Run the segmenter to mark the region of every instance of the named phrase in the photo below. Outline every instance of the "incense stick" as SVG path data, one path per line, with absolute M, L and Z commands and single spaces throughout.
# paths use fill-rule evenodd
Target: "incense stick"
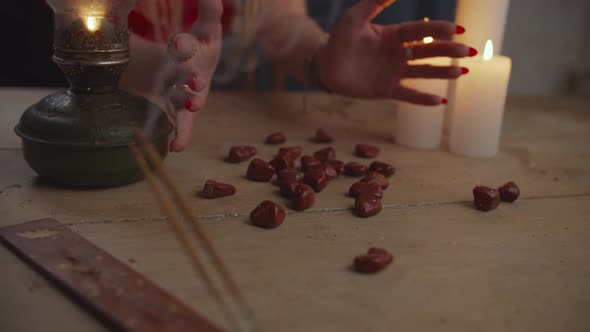
M 162 161 L 154 147 L 148 143 L 140 132 L 135 132 L 135 140 L 143 149 L 149 161 L 156 170 L 165 186 L 172 195 L 173 200 L 188 220 L 189 225 L 197 241 L 205 250 L 206 254 L 235 301 L 235 308 L 223 298 L 215 285 L 215 281 L 210 276 L 199 259 L 196 247 L 190 243 L 191 238 L 187 229 L 180 221 L 172 206 L 166 199 L 162 191 L 158 188 L 143 156 L 134 145 L 129 146 L 153 193 L 171 222 L 175 231 L 185 250 L 195 266 L 195 270 L 203 277 L 211 293 L 237 330 L 246 331 L 258 331 L 254 314 L 238 286 L 229 273 L 219 255 L 214 248 L 212 243 L 198 220 L 177 188 L 168 172 L 164 169 Z M 235 317 L 232 309 L 237 309 L 240 317 Z
M 206 271 L 202 263 L 196 254 L 197 250 L 187 235 L 188 232 L 184 225 L 180 222 L 178 216 L 173 207 L 165 198 L 164 194 L 157 184 L 150 170 L 150 167 L 142 156 L 140 151 L 134 145 L 130 144 L 129 147 L 152 192 L 171 223 L 177 236 L 186 252 L 191 260 L 198 274 L 202 275 L 208 285 L 213 283 L 209 275 Z M 209 287 L 213 297 L 218 298 L 221 296 L 220 295 L 215 287 Z

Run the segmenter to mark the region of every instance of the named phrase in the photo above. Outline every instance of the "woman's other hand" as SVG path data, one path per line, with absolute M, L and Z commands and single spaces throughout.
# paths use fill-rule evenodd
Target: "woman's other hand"
M 362 0 L 357 4 L 350 8 L 333 30 L 327 43 L 320 48 L 315 59 L 317 64 L 321 81 L 332 92 L 352 97 L 367 98 L 391 98 L 417 104 L 432 105 L 446 103 L 446 99 L 404 87 L 399 80 L 406 78 L 424 78 L 453 79 L 467 73 L 467 69 L 453 66 L 443 67 L 408 64 L 409 60 L 437 57 L 461 58 L 477 54 L 476 50 L 460 43 L 442 40 L 427 44 L 422 42 L 424 37 L 430 36 L 436 39 L 449 39 L 455 34 L 463 33 L 465 29 L 450 22 L 440 21 L 420 21 L 389 25 L 377 25 L 371 23 L 372 19 L 394 1 L 380 0 Z

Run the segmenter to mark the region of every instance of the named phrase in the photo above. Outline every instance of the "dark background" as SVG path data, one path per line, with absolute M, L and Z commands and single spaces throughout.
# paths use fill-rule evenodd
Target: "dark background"
M 60 70 L 52 61 L 53 15 L 49 6 L 42 0 L 5 0 L 0 9 L 0 28 L 2 32 L 4 46 L 0 56 L 1 71 L 0 80 L 0 86 L 26 86 L 45 87 L 66 86 L 67 84 Z M 374 22 L 382 24 L 395 23 L 409 20 L 420 19 L 426 16 L 432 19 L 441 19 L 452 20 L 454 15 L 456 0 L 400 0 L 384 11 Z M 329 29 L 327 18 L 327 13 L 331 5 L 331 0 L 308 0 L 310 15 L 316 19 L 324 28 Z M 264 64 L 257 69 L 257 89 L 267 89 L 270 85 L 270 68 Z M 288 85 L 290 89 L 300 88 L 299 84 L 290 81 Z M 355 0 L 344 0 L 345 5 L 342 10 L 356 2 Z

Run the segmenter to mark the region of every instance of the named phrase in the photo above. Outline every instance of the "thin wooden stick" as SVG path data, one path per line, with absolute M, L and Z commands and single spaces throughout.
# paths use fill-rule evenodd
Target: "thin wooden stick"
M 141 132 L 136 131 L 134 136 L 137 141 L 143 148 L 149 161 L 156 170 L 169 191 L 171 192 L 175 202 L 181 209 L 187 218 L 194 234 L 198 237 L 212 262 L 214 266 L 219 272 L 238 304 L 242 309 L 242 313 L 246 315 L 247 324 L 255 329 L 255 317 L 252 310 L 235 281 L 229 273 L 220 257 L 206 233 L 186 201 L 177 188 L 168 172 L 164 169 L 162 161 L 154 147 L 146 141 Z
M 183 248 L 188 255 L 196 271 L 204 280 L 210 293 L 224 313 L 229 319 L 233 320 L 230 310 L 225 306 L 221 294 L 215 286 L 212 279 L 197 254 L 198 250 L 192 242 L 188 234 L 186 227 L 181 223 L 175 210 L 170 202 L 166 200 L 165 195 L 157 184 L 153 176 L 147 163 L 138 149 L 132 144 L 128 145 L 139 167 L 156 199 L 167 216 L 179 241 L 180 241 Z M 234 322 L 232 324 L 238 324 Z
M 197 250 L 186 235 L 187 231 L 183 224 L 179 220 L 178 216 L 171 204 L 165 199 L 165 195 L 157 185 L 147 163 L 139 151 L 134 145 L 130 144 L 129 147 L 152 192 L 154 193 L 156 199 L 172 224 L 175 232 L 185 249 L 193 263 L 198 273 L 203 275 L 206 283 L 211 283 L 211 280 L 200 260 L 196 254 Z
M 136 133 L 136 137 L 144 149 L 149 160 L 153 165 L 158 173 L 166 184 L 171 192 L 176 202 L 186 214 L 194 231 L 203 242 L 205 249 L 212 254 L 213 261 L 227 279 L 233 291 L 242 299 L 244 298 L 235 282 L 228 273 L 221 259 L 213 247 L 211 242 L 186 201 L 174 184 L 172 179 L 168 173 L 164 168 L 158 153 L 153 146 L 147 143 L 143 135 Z

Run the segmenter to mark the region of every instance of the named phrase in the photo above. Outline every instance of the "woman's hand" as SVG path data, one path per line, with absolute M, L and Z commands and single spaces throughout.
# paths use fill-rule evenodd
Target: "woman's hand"
M 211 81 L 219 59 L 222 41 L 222 28 L 220 19 L 223 11 L 221 0 L 199 0 L 199 16 L 190 33 L 182 33 L 172 36 L 169 43 L 169 52 L 174 60 L 165 67 L 157 83 L 156 91 L 168 96 L 177 110 L 176 115 L 176 135 L 170 145 L 170 151 L 179 152 L 183 150 L 190 144 L 194 122 L 200 111 L 205 105 L 209 93 Z
M 445 41 L 436 41 L 427 45 L 421 42 L 424 37 L 431 36 L 436 39 L 448 38 L 464 32 L 463 28 L 452 23 L 443 21 L 417 22 L 382 26 L 371 23 L 372 19 L 394 1 L 388 0 L 362 0 L 350 9 L 334 29 L 327 43 L 319 49 L 316 60 L 318 67 L 320 79 L 325 86 L 333 92 L 347 96 L 363 98 L 392 98 L 416 104 L 433 105 L 446 103 L 446 99 L 404 87 L 400 84 L 400 80 L 406 78 L 427 78 L 454 79 L 468 72 L 467 68 L 453 67 L 439 67 L 424 65 L 410 65 L 407 60 L 435 57 L 452 57 L 457 58 L 476 55 L 477 51 L 462 44 Z

